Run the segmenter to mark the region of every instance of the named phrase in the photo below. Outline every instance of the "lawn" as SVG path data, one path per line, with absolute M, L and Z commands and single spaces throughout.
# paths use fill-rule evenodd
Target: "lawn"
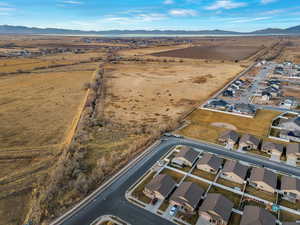
M 257 114 L 254 119 L 250 118 L 242 117 L 200 109 L 192 113 L 187 119 L 192 123 L 190 125 L 182 129 L 179 133 L 183 135 L 215 143 L 217 143 L 217 140 L 220 135 L 225 129 L 224 127 L 229 127 L 234 128 L 241 133 L 247 133 L 261 137 L 267 137 L 271 121 L 275 117 L 280 114 L 279 112 L 267 110 L 258 110 Z M 219 127 L 211 125 L 214 123 L 224 124 L 223 127 L 219 126 Z
M 244 199 L 244 197 L 241 203 L 241 208 L 244 208 L 244 206 L 249 205 L 253 206 L 257 206 L 261 208 L 265 208 L 266 207 L 265 204 L 264 204 L 260 202 L 254 201 L 256 200 L 248 199 Z
M 214 181 L 214 180 L 216 176 L 216 174 L 209 173 L 205 171 L 200 170 L 196 168 L 192 171 L 192 173 L 193 175 L 204 178 L 205 179 L 212 181 Z
M 206 191 L 208 189 L 209 185 L 208 183 L 201 181 L 197 179 L 191 177 L 187 177 L 184 181 L 185 182 L 192 182 L 197 184 L 201 187 Z
M 250 186 L 251 185 L 247 185 L 245 192 L 249 194 L 253 195 L 262 199 L 269 201 L 273 203 L 275 203 L 276 199 L 276 195 L 274 194 L 262 191 Z
M 218 178 L 217 183 L 221 184 L 225 186 L 233 188 L 237 187 L 241 189 L 239 190 L 243 190 L 243 185 L 227 180 L 222 178 Z
M 239 207 L 241 199 L 242 196 L 226 190 L 215 186 L 212 186 L 210 190 L 209 189 L 209 193 L 217 193 L 221 194 L 230 200 L 234 203 L 234 208 L 239 209 Z
M 281 210 L 280 213 L 280 221 L 285 222 L 294 222 L 298 220 L 300 220 L 300 215 L 296 215 L 288 212 L 286 211 Z
M 171 176 L 178 184 L 184 176 L 184 175 L 181 174 L 173 170 L 169 169 L 165 169 L 160 173 L 163 174 L 167 174 Z
M 300 202 L 298 201 L 297 203 L 293 203 L 289 201 L 281 199 L 279 201 L 279 205 L 281 205 L 285 207 L 293 209 L 298 210 L 300 209 Z
M 147 204 L 149 204 L 151 201 L 151 199 L 144 195 L 143 191 L 145 186 L 150 182 L 155 174 L 156 173 L 152 172 L 147 175 L 146 176 L 142 182 L 138 184 L 138 186 L 133 190 L 132 195 L 133 196 L 139 200 Z
M 176 215 L 177 218 L 181 218 L 180 219 L 193 225 L 195 225 L 197 221 L 199 216 L 198 213 L 192 214 L 194 215 L 187 214 L 180 212 L 179 211 Z
M 159 208 L 159 210 L 162 210 L 160 211 L 165 212 L 169 205 L 168 201 L 166 200 L 164 200 L 161 204 Z
M 241 220 L 241 215 L 240 215 L 236 213 L 232 213 L 229 220 L 228 225 L 239 225 Z

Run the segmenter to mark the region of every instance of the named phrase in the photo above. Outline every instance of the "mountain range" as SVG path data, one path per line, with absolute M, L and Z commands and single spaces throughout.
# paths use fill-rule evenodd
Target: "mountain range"
M 275 28 L 271 28 L 249 32 L 240 32 L 220 30 L 201 30 L 197 31 L 177 30 L 119 30 L 97 31 L 93 31 L 71 30 L 67 29 L 47 28 L 41 28 L 20 26 L 0 25 L 0 34 L 22 34 L 27 35 L 34 34 L 39 35 L 37 34 L 68 35 L 128 35 L 132 34 L 132 35 L 136 34 L 143 35 L 300 35 L 300 25 L 284 29 Z

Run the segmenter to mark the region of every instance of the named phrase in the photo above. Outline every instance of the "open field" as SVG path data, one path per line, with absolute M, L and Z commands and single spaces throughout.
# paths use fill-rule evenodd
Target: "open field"
M 249 47 L 245 46 L 225 46 L 221 45 L 223 46 L 198 46 L 168 51 L 156 53 L 151 54 L 155 56 L 170 57 L 186 58 L 197 59 L 203 59 L 224 60 L 242 60 L 246 59 L 251 56 L 263 48 L 256 47 L 258 48 L 254 48 L 250 46 Z
M 299 64 L 300 62 L 300 42 L 299 38 L 294 37 L 290 37 L 287 39 L 288 43 L 287 46 L 285 48 L 282 53 L 278 58 L 276 61 L 280 62 L 287 61 L 292 61 L 297 64 Z
M 187 110 L 192 108 L 204 101 L 225 84 L 231 80 L 235 75 L 243 69 L 239 64 L 231 63 L 204 63 L 200 62 L 166 63 L 161 62 L 155 63 L 151 62 L 141 63 L 126 62 L 126 64 L 121 63 L 109 67 L 108 96 L 106 100 L 107 104 L 105 108 L 106 113 L 110 116 L 110 118 L 121 123 L 138 124 L 145 124 L 149 125 L 167 121 L 171 118 L 175 119 L 184 114 Z M 222 66 L 222 71 L 218 70 L 219 66 Z
M 238 133 L 247 133 L 261 137 L 267 137 L 269 128 L 271 122 L 274 117 L 280 114 L 279 112 L 266 110 L 259 110 L 254 118 L 239 117 L 232 115 L 206 110 L 199 109 L 191 114 L 187 119 L 190 123 L 188 126 L 179 131 L 180 134 L 191 137 L 204 140 L 215 143 L 217 143 L 217 140 L 221 133 L 227 129 L 220 127 L 214 126 L 213 122 L 214 123 L 218 122 L 219 123 L 229 124 L 231 127 L 235 127 Z

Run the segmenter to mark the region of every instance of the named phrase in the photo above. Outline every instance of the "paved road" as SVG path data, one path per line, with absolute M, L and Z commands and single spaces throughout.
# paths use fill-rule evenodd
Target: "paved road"
M 108 214 L 117 216 L 133 225 L 171 225 L 171 222 L 151 213 L 128 202 L 125 198 L 125 191 L 140 177 L 161 157 L 173 146 L 181 144 L 204 150 L 210 152 L 233 158 L 273 169 L 296 176 L 300 176 L 300 169 L 295 168 L 282 163 L 270 161 L 263 158 L 227 150 L 224 148 L 188 139 L 168 137 L 170 138 L 165 138 L 159 145 L 154 147 L 147 156 L 146 156 L 108 186 L 105 190 L 98 194 L 96 198 L 88 204 L 70 217 L 66 218 L 63 222 L 56 224 L 71 225 L 86 225 L 90 224 L 98 218 L 99 216 Z

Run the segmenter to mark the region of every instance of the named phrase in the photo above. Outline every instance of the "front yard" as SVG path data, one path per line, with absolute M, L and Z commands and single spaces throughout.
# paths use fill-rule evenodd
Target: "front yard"
M 143 191 L 145 186 L 150 182 L 155 174 L 155 172 L 152 172 L 147 175 L 146 176 L 144 180 L 133 190 L 132 195 L 132 196 L 145 203 L 148 204 L 151 202 L 151 199 L 144 195 Z
M 248 184 L 245 190 L 246 193 L 250 194 L 265 200 L 269 201 L 273 203 L 275 203 L 276 199 L 276 194 L 274 194 L 266 192 L 259 190 L 258 190 L 255 188 L 249 185 Z
M 196 168 L 192 171 L 192 173 L 193 175 L 204 178 L 205 179 L 212 181 L 214 181 L 214 180 L 216 176 L 216 174 L 209 173 L 205 171 L 200 170 Z
M 243 190 L 243 187 L 244 185 L 233 182 L 219 177 L 217 181 L 217 183 L 221 184 L 228 187 L 235 188 L 237 187 L 238 188 L 241 190 Z

